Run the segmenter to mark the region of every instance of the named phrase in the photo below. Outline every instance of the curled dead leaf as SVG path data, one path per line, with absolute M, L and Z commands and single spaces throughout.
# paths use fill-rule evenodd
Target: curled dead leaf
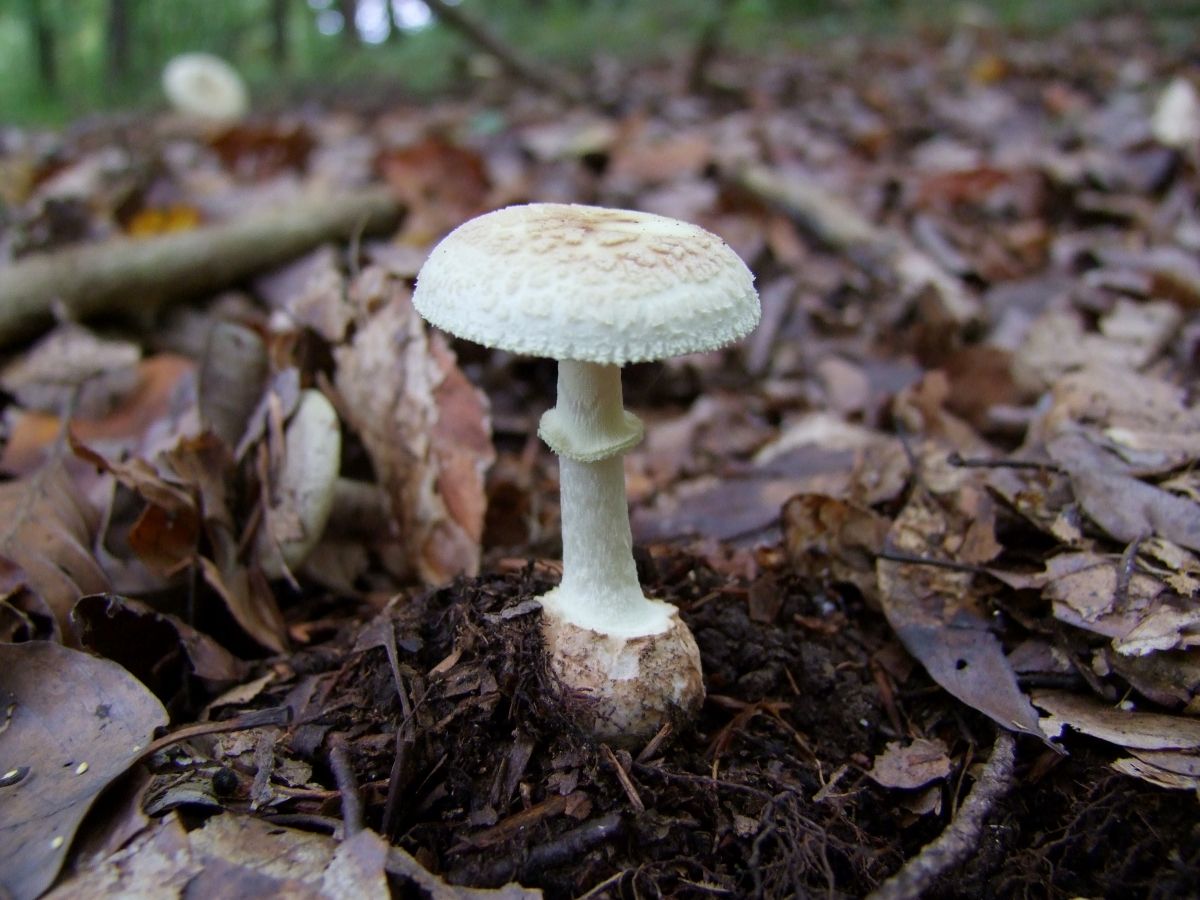
M 380 482 L 390 496 L 393 514 L 399 524 L 400 566 L 409 568 L 425 582 L 440 584 L 459 574 L 477 572 L 486 500 L 483 477 L 494 458 L 486 399 L 463 375 L 441 337 L 427 334 L 404 285 L 377 268 L 365 270 L 353 286 L 361 320 L 352 342 L 334 351 L 337 368 L 335 382 L 345 419 L 365 444 Z
M 60 634 L 70 635 L 69 618 L 70 610 L 82 595 L 108 590 L 108 579 L 92 551 L 99 523 L 97 513 L 79 493 L 59 461 L 52 461 L 29 476 L 0 484 L 0 555 L 20 571 L 10 572 L 6 580 L 12 590 L 21 582 L 36 594 L 52 614 Z

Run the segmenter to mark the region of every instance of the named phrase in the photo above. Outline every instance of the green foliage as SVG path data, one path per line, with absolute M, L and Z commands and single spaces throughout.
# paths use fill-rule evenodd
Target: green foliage
M 229 59 L 244 74 L 256 99 L 278 104 L 302 92 L 377 89 L 424 97 L 453 86 L 475 49 L 448 28 L 437 25 L 374 45 L 357 44 L 342 34 L 322 34 L 316 25 L 321 14 L 337 16 L 338 0 L 288 0 L 286 65 L 275 61 L 271 0 L 126 0 L 131 65 L 125 79 L 111 78 L 109 13 L 113 0 L 0 0 L 0 121 L 7 123 L 55 123 L 97 111 L 160 106 L 159 72 L 172 55 L 189 50 L 207 50 Z M 481 21 L 528 57 L 574 67 L 598 54 L 629 62 L 673 57 L 688 52 L 703 29 L 727 5 L 721 41 L 731 49 L 754 54 L 767 49 L 807 49 L 838 35 L 948 26 L 962 4 L 928 3 L 916 0 L 597 0 L 463 0 L 463 12 Z M 1138 8 L 1161 17 L 1183 16 L 1194 7 L 1190 0 L 1054 0 L 995 0 L 974 3 L 1002 26 L 1024 28 L 1054 27 L 1095 11 Z M 58 86 L 46 85 L 39 73 L 33 21 L 39 11 L 54 39 Z M 1194 11 L 1186 29 L 1166 28 L 1167 35 L 1195 34 Z

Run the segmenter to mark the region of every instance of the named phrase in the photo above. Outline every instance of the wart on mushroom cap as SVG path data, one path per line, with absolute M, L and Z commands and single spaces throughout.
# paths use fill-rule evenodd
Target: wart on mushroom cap
M 636 578 L 621 456 L 642 439 L 641 421 L 623 409 L 619 366 L 629 362 L 654 360 L 723 346 L 745 335 L 757 324 L 761 310 L 750 271 L 724 242 L 697 226 L 650 214 L 577 205 L 535 204 L 505 208 L 469 221 L 447 236 L 433 251 L 419 273 L 413 304 L 428 321 L 458 336 L 512 352 L 559 359 L 558 403 L 542 417 L 539 434 L 559 456 L 564 570 L 561 585 L 540 598 L 550 665 L 565 689 L 590 698 L 578 713 L 584 726 L 603 739 L 632 742 L 653 734 L 675 711 L 690 715 L 704 698 L 699 651 L 673 605 L 645 598 Z

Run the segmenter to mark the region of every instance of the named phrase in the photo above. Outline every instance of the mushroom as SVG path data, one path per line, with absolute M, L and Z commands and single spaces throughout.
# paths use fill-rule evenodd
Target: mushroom
M 163 87 L 168 99 L 177 111 L 187 116 L 222 121 L 236 120 L 244 115 L 248 106 L 247 92 L 243 80 L 234 68 L 221 58 L 207 53 L 192 52 L 179 55 L 171 59 L 164 69 L 162 79 Z
M 759 321 L 760 307 L 750 270 L 722 240 L 695 225 L 641 212 L 549 203 L 508 207 L 465 222 L 436 246 L 419 272 L 413 305 L 429 322 L 461 338 L 516 353 L 559 360 L 557 403 L 541 417 L 539 435 L 559 457 L 564 573 L 559 586 L 540 597 L 549 665 L 565 693 L 581 701 L 567 704 L 580 723 L 600 739 L 629 744 L 652 735 L 674 715 L 694 714 L 705 696 L 698 647 L 674 605 L 643 595 L 633 558 L 622 456 L 644 436 L 642 422 L 623 408 L 620 367 L 627 363 L 654 360 L 721 347 L 747 334 Z

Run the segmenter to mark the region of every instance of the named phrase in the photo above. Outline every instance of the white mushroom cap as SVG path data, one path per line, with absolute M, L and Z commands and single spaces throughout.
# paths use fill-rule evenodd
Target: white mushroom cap
M 244 115 L 248 107 L 248 96 L 243 80 L 232 66 L 220 58 L 210 54 L 196 52 L 182 54 L 171 59 L 164 69 L 162 79 L 163 87 L 168 99 L 178 112 L 195 117 L 219 120 L 234 120 Z
M 609 364 L 656 360 L 725 346 L 754 329 L 761 313 L 750 270 L 721 239 L 697 226 L 653 214 L 580 205 L 538 204 L 504 208 L 468 221 L 440 241 L 421 270 L 413 302 L 420 314 L 445 331 L 484 345 L 528 355 Z

